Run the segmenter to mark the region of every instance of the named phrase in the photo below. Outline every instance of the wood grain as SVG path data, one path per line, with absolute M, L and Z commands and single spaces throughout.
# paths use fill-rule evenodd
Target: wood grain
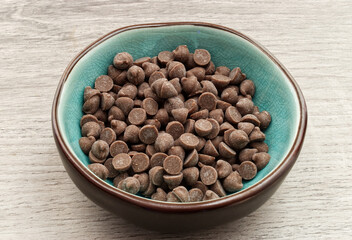
M 352 239 L 352 233 L 352 93 L 352 5 L 350 0 L 315 0 L 276 1 L 272 0 L 230 1 L 211 0 L 207 1 L 154 1 L 150 0 L 134 1 L 64 1 L 4 0 L 0 7 L 0 153 L 0 239 L 104 239 L 108 238 L 123 239 L 256 239 Z M 277 193 L 261 208 L 247 217 L 236 222 L 205 231 L 181 235 L 162 234 L 138 228 L 98 207 L 84 196 L 72 183 L 61 164 L 52 136 L 50 114 L 53 96 L 60 77 L 68 62 L 85 46 L 100 36 L 116 28 L 132 24 L 166 21 L 182 21 L 186 20 L 211 22 L 234 28 L 256 39 L 272 52 L 289 70 L 301 87 L 307 102 L 309 114 L 308 130 L 304 147 L 297 163 Z

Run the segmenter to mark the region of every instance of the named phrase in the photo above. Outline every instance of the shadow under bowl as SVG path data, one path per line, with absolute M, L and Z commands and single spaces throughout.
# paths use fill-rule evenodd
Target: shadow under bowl
M 304 98 L 297 84 L 281 63 L 267 50 L 256 42 L 243 34 L 229 28 L 213 24 L 196 22 L 182 22 L 180 23 L 159 23 L 135 25 L 117 29 L 98 39 L 87 47 L 73 59 L 66 69 L 59 83 L 54 100 L 52 110 L 52 124 L 55 141 L 63 163 L 70 177 L 80 190 L 91 200 L 102 207 L 141 226 L 162 231 L 184 231 L 215 226 L 247 215 L 262 205 L 278 188 L 294 164 L 300 152 L 304 139 L 307 123 L 307 111 Z M 174 49 L 179 45 L 187 45 L 192 52 L 198 48 L 207 49 L 211 54 L 212 60 L 217 67 L 223 65 L 231 68 L 238 67 L 256 84 L 256 92 L 253 102 L 262 110 L 270 112 L 272 119 L 271 125 L 265 132 L 271 158 L 269 164 L 250 181 L 244 181 L 244 188 L 238 192 L 228 195 L 217 200 L 195 203 L 172 203 L 156 201 L 124 192 L 114 187 L 110 180 L 104 181 L 95 176 L 87 167 L 89 160 L 79 147 L 78 141 L 81 136 L 79 122 L 82 115 L 83 93 L 85 86 L 94 86 L 95 79 L 99 76 L 105 74 L 116 53 L 125 51 L 130 53 L 134 59 L 146 56 L 154 57 L 161 51 Z

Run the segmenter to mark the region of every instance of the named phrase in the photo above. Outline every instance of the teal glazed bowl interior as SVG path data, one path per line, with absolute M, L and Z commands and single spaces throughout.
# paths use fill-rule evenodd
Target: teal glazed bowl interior
M 111 211 L 142 225 L 149 226 L 142 221 L 146 216 L 159 217 L 161 225 L 165 221 L 173 221 L 184 214 L 191 217 L 191 221 L 199 221 L 199 227 L 205 227 L 201 220 L 209 211 L 209 214 L 228 216 L 225 221 L 242 217 L 259 207 L 272 195 L 290 170 L 297 158 L 303 143 L 307 121 L 307 113 L 304 98 L 298 86 L 292 77 L 282 65 L 265 49 L 257 43 L 246 36 L 234 30 L 221 26 L 204 23 L 161 23 L 131 26 L 115 30 L 94 42 L 81 52 L 69 65 L 63 75 L 55 96 L 52 115 L 54 136 L 65 167 L 75 183 L 90 199 Z M 117 52 L 129 52 L 135 59 L 146 56 L 152 57 L 165 50 L 171 51 L 179 45 L 187 45 L 191 52 L 198 48 L 207 49 L 210 53 L 215 66 L 239 67 L 256 85 L 256 91 L 253 101 L 262 110 L 270 112 L 273 120 L 265 133 L 271 159 L 268 165 L 258 173 L 256 177 L 249 181 L 244 181 L 243 187 L 240 191 L 217 200 L 195 203 L 170 203 L 155 201 L 121 191 L 113 186 L 110 180 L 104 182 L 88 170 L 89 159 L 81 150 L 78 142 L 81 135 L 79 122 L 82 116 L 83 92 L 86 86 L 94 86 L 94 82 L 97 77 L 107 73 L 107 69 Z M 233 213 L 227 214 L 222 210 L 232 208 Z

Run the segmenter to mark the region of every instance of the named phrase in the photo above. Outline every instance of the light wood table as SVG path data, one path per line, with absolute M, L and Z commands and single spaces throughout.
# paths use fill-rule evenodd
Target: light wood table
M 137 1 L 43 1 L 26 0 L 22 1 L 6 0 L 0 5 L 0 197 L 0 239 L 164 239 L 168 238 L 207 239 L 352 239 L 352 54 L 352 4 L 350 0 L 312 0 L 278 1 L 273 0 L 231 1 L 210 0 L 206 1 L 155 1 L 151 0 Z M 300 86 L 306 98 L 309 114 L 308 129 L 304 146 L 296 165 L 275 195 L 260 209 L 239 221 L 204 231 L 183 235 L 161 234 L 141 229 L 115 216 L 95 205 L 78 190 L 67 175 L 57 152 L 52 135 L 50 113 L 54 93 L 61 75 L 69 61 L 84 47 L 97 38 L 114 29 L 128 25 L 149 22 L 182 21 L 186 20 L 211 22 L 236 29 L 256 39 L 272 52 L 290 71 Z

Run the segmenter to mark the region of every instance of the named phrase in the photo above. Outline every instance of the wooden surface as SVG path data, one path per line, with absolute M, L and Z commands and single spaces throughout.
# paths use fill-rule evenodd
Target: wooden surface
M 41 1 L 27 0 L 23 1 L 5 0 L 0 5 L 0 158 L 0 239 L 164 239 L 168 238 L 205 239 L 352 239 L 352 81 L 352 4 L 350 0 L 326 0 L 266 1 L 262 0 L 242 1 L 222 1 L 218 0 L 200 1 L 155 1 L 151 0 L 135 1 Z M 236 29 L 256 39 L 272 52 L 290 71 L 300 86 L 306 98 L 309 114 L 308 129 L 304 146 L 297 163 L 277 193 L 260 209 L 239 221 L 205 231 L 183 235 L 161 234 L 138 228 L 100 208 L 85 197 L 74 185 L 65 171 L 55 146 L 52 134 L 50 115 L 53 96 L 60 77 L 69 61 L 84 47 L 100 36 L 116 28 L 137 23 L 186 20 L 211 22 Z

